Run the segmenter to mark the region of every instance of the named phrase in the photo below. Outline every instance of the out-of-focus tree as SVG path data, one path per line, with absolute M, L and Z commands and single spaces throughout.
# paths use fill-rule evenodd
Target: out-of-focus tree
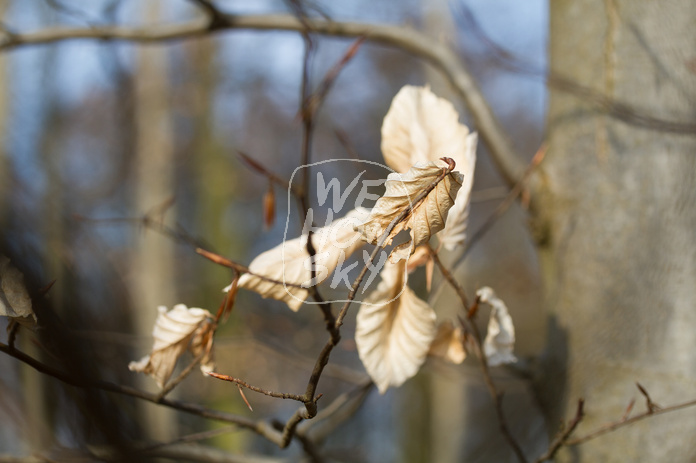
M 609 417 L 620 417 L 634 393 L 636 380 L 662 401 L 676 401 L 696 385 L 696 357 L 691 347 L 696 299 L 696 207 L 696 145 L 694 117 L 696 113 L 696 75 L 694 66 L 696 6 L 688 1 L 659 2 L 590 1 L 550 3 L 550 69 L 552 82 L 562 84 L 560 77 L 570 79 L 583 89 L 552 87 L 548 118 L 549 152 L 539 178 L 537 217 L 546 304 L 550 317 L 548 356 L 541 370 L 544 385 L 540 398 L 550 412 L 551 424 L 571 410 L 577 397 L 586 397 L 591 411 L 583 426 L 598 426 Z M 696 432 L 696 419 L 692 411 L 652 420 L 639 428 L 585 444 L 566 456 L 566 461 L 687 461 L 696 453 L 695 443 L 683 438 Z M 681 121 L 689 124 L 670 124 L 663 121 Z

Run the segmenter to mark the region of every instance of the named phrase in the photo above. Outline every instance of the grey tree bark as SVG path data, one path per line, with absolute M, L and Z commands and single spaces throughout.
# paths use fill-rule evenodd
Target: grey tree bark
M 630 399 L 637 398 L 636 409 L 643 408 L 643 400 L 634 384 L 638 380 L 659 404 L 665 405 L 692 398 L 696 389 L 696 351 L 692 342 L 696 318 L 696 135 L 666 133 L 654 128 L 636 126 L 598 111 L 583 98 L 552 90 L 548 115 L 549 150 L 542 168 L 539 196 L 540 250 L 547 308 L 551 318 L 548 349 L 539 390 L 552 426 L 572 415 L 577 398 L 585 397 L 587 415 L 578 433 L 621 418 Z M 551 1 L 550 60 L 552 70 L 619 102 L 628 103 L 647 115 L 670 120 L 693 122 L 696 118 L 696 4 L 687 0 L 641 2 L 618 0 Z M 688 410 L 651 419 L 563 452 L 560 461 L 690 461 L 696 454 L 696 412 Z

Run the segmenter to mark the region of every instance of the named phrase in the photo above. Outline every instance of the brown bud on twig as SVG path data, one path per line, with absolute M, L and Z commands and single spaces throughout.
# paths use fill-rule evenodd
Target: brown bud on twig
M 275 219 L 275 196 L 272 182 L 269 181 L 268 189 L 264 197 L 263 204 L 264 223 L 264 227 L 267 231 L 269 229 L 273 226 Z

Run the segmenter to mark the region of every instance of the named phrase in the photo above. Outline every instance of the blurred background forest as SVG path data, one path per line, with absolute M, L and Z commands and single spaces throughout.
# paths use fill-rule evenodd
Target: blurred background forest
M 149 351 L 156 306 L 182 303 L 215 311 L 232 274 L 195 254 L 187 242 L 178 242 L 145 227 L 140 219 L 146 214 L 179 229 L 217 252 L 244 264 L 281 241 L 287 215 L 286 192 L 276 189 L 276 222 L 265 231 L 261 204 L 269 183 L 240 160 L 236 152 L 243 152 L 286 179 L 300 163 L 301 121 L 298 117 L 304 48 L 302 37 L 297 32 L 232 30 L 204 37 L 153 45 L 80 40 L 11 49 L 0 54 L 0 225 L 4 249 L 37 287 L 56 281 L 48 296 L 69 335 L 89 354 L 89 368 L 105 380 L 155 390 L 152 379 L 129 371 L 126 365 Z M 518 151 L 530 159 L 542 142 L 547 94 L 543 76 L 546 65 L 547 3 L 541 0 L 367 1 L 315 1 L 311 9 L 336 19 L 412 26 L 452 46 L 467 64 Z M 330 437 L 325 451 L 343 461 L 447 461 L 447 430 L 480 409 L 492 414 L 476 364 L 456 368 L 431 361 L 417 378 L 383 396 L 372 391 L 362 408 Z M 379 127 L 393 97 L 404 84 L 430 85 L 436 94 L 454 101 L 465 124 L 472 120 L 437 70 L 402 51 L 366 41 L 339 76 L 317 118 L 312 161 L 352 157 L 381 163 Z M 320 314 L 310 306 L 294 314 L 283 304 L 242 290 L 232 316 L 217 335 L 215 347 L 218 370 L 273 390 L 300 390 L 325 339 Z M 23 455 L 34 449 L 73 448 L 88 440 L 93 424 L 79 411 L 74 390 L 0 355 L 0 446 L 5 454 Z M 517 353 L 523 364 L 542 347 L 544 328 L 538 297 L 537 265 L 522 210 L 515 205 L 472 251 L 455 272 L 468 290 L 490 284 L 510 306 L 519 339 Z M 0 2 L 4 32 L 29 31 L 59 26 L 146 25 L 186 20 L 203 14 L 192 2 L 183 0 L 5 0 Z M 218 425 L 201 419 L 120 397 L 108 397 L 102 410 L 130 436 L 163 441 Z M 296 405 L 247 392 L 255 412 L 249 412 L 234 386 L 193 373 L 174 393 L 179 398 L 253 417 L 290 415 Z M 354 315 L 320 385 L 326 402 L 366 380 L 352 340 Z M 469 230 L 475 230 L 508 192 L 480 143 Z M 298 446 L 284 452 L 246 431 L 231 431 L 206 442 L 230 451 L 275 454 L 292 459 L 301 453 Z M 314 86 L 345 52 L 351 40 L 318 36 L 309 80 Z M 274 13 L 290 11 L 283 1 L 219 0 L 218 7 L 229 13 Z M 543 450 L 546 433 L 530 402 L 522 412 Z M 472 455 L 484 456 L 501 443 L 476 441 L 478 429 L 467 434 Z M 51 357 L 20 332 L 19 347 L 50 363 Z M 432 297 L 437 311 L 457 310 L 447 292 Z M 515 396 L 515 374 L 495 374 L 508 383 L 511 398 Z M 526 73 L 509 63 L 525 63 Z M 333 172 L 347 179 L 356 173 Z M 496 45 L 513 54 L 504 56 Z

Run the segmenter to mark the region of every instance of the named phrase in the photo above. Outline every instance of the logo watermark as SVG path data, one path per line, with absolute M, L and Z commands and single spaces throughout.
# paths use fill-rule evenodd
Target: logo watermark
M 288 288 L 287 283 L 300 284 L 305 289 L 325 282 L 334 293 L 344 295 L 343 299 L 330 298 L 325 302 L 338 303 L 346 302 L 353 283 L 349 272 L 366 267 L 366 271 L 359 294 L 364 294 L 376 279 L 387 261 L 389 252 L 383 248 L 379 250 L 373 261 L 371 251 L 354 228 L 364 223 L 370 215 L 370 207 L 381 197 L 379 187 L 385 184 L 387 175 L 395 171 L 384 165 L 370 161 L 351 159 L 334 159 L 296 167 L 290 179 L 290 185 L 303 169 L 311 169 L 309 173 L 312 186 L 309 191 L 314 195 L 308 202 L 327 212 L 323 223 L 315 223 L 315 218 L 318 214 L 313 207 L 309 207 L 302 228 L 302 237 L 289 243 L 288 236 L 292 206 L 292 191 L 288 190 L 288 215 L 286 221 L 282 248 L 283 282 L 287 293 L 299 300 Z M 383 178 L 376 180 L 366 178 L 366 170 L 362 170 L 343 187 L 339 178 L 329 176 L 315 166 L 344 163 L 347 171 L 355 170 L 355 163 L 369 164 L 384 169 Z M 298 256 L 302 260 L 300 273 L 303 281 L 292 281 L 286 274 L 289 268 L 293 268 L 292 274 L 297 275 Z M 311 230 L 312 247 L 317 251 L 311 257 L 306 251 L 307 240 Z M 402 278 L 405 284 L 391 300 L 398 298 L 405 287 L 406 278 Z M 359 253 L 358 259 L 349 260 L 354 253 Z M 307 299 L 306 304 L 320 304 Z

